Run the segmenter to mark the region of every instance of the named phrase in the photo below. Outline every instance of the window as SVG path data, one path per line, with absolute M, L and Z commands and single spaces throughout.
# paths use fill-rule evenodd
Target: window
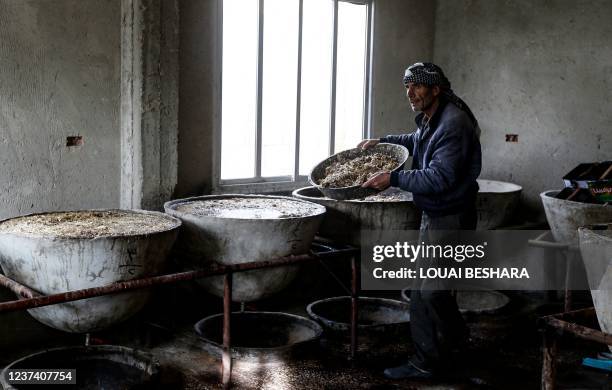
M 371 2 L 367 0 L 355 1 L 331 0 L 222 0 L 222 61 L 220 154 L 218 168 L 219 186 L 250 183 L 288 183 L 303 182 L 315 164 L 333 153 L 353 147 L 368 133 L 369 95 L 369 55 Z

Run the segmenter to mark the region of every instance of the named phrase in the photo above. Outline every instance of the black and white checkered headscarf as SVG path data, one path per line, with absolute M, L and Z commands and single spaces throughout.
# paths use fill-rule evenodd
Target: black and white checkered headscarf
M 421 63 L 419 62 L 412 65 L 406 69 L 403 82 L 406 87 L 409 83 L 422 84 L 430 86 L 438 85 L 441 89 L 442 95 L 459 108 L 467 113 L 477 127 L 477 121 L 474 115 L 468 105 L 452 91 L 450 82 L 446 77 L 440 67 L 432 63 Z

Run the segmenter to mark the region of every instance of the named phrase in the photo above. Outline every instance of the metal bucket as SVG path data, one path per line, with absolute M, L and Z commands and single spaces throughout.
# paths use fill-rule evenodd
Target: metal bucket
M 404 358 L 408 352 L 407 348 L 410 344 L 410 322 L 409 303 L 391 299 L 370 297 L 358 297 L 358 327 L 357 334 L 358 340 L 357 351 L 361 357 L 370 360 Z M 336 358 L 343 359 L 348 356 L 351 345 L 351 315 L 352 299 L 348 296 L 340 296 L 320 300 L 313 302 L 307 306 L 308 315 L 322 325 L 324 332 L 321 344 L 327 354 Z
M 481 180 L 477 180 L 479 187 L 479 191 L 477 197 L 477 211 L 478 215 L 477 230 L 488 230 L 497 228 L 508 224 L 512 221 L 519 203 L 522 187 L 516 184 L 506 182 L 490 180 Z
M 588 279 L 592 297 L 598 320 L 602 331 L 607 333 L 612 334 L 612 224 L 606 224 L 586 227 L 582 227 L 578 229 L 580 244 L 580 248 Z
M 120 346 L 85 346 L 56 348 L 43 351 L 23 357 L 7 366 L 0 375 L 0 387 L 6 390 L 14 390 L 33 387 L 28 385 L 17 385 L 9 383 L 9 370 L 30 369 L 76 369 L 76 383 L 75 388 L 86 390 L 109 389 L 151 389 L 162 388 L 159 384 L 159 364 L 149 353 Z
M 472 290 L 460 290 L 456 292 L 456 301 L 460 312 L 468 316 L 482 314 L 496 314 L 505 308 L 510 301 L 510 298 L 506 295 L 498 291 L 485 289 L 479 289 L 475 288 Z M 410 288 L 406 288 L 401 291 L 402 300 L 406 302 L 410 302 Z
M 356 148 L 342 151 L 327 158 L 315 166 L 312 170 L 309 176 L 309 182 L 319 190 L 327 197 L 331 199 L 345 200 L 362 198 L 376 193 L 379 191 L 372 188 L 362 188 L 361 184 L 346 187 L 332 188 L 319 185 L 326 175 L 326 168 L 339 160 L 343 160 L 348 161 L 363 156 L 379 153 L 392 157 L 397 163 L 394 170 L 398 170 L 402 168 L 410 156 L 408 149 L 401 145 L 385 143 L 380 143 L 371 148 L 364 150 L 360 148 Z
M 358 297 L 358 329 L 365 334 L 391 335 L 397 332 L 408 334 L 410 325 L 409 303 L 386 298 Z M 326 331 L 347 335 L 350 330 L 351 298 L 347 295 L 319 300 L 311 303 L 307 307 L 307 311 L 310 317 L 320 323 Z
M 540 194 L 546 215 L 549 224 L 554 238 L 558 242 L 575 246 L 579 245 L 578 230 L 579 227 L 595 224 L 612 222 L 612 207 L 599 204 L 592 204 L 565 200 L 555 198 L 559 191 L 547 191 Z
M 314 346 L 324 330 L 316 322 L 300 316 L 279 312 L 233 312 L 231 318 L 231 348 L 232 358 L 249 363 L 272 363 L 286 361 Z M 200 320 L 195 326 L 195 330 L 202 340 L 204 349 L 213 356 L 220 358 L 223 350 L 223 314 L 216 314 Z
M 236 264 L 267 260 L 278 257 L 308 253 L 310 247 L 325 212 L 325 208 L 319 205 L 287 197 L 255 195 L 211 195 L 170 201 L 164 205 L 166 212 L 181 219 L 183 223 L 177 246 L 185 255 L 183 261 L 187 268 L 204 268 L 212 262 L 224 264 Z M 223 200 L 224 199 L 253 199 L 272 200 L 287 205 L 297 202 L 310 210 L 306 215 L 277 218 L 242 218 L 208 215 L 201 215 L 177 210 L 180 206 L 199 201 Z M 295 277 L 300 269 L 296 266 L 289 266 L 237 273 L 233 275 L 233 290 L 232 301 L 249 302 L 268 297 L 284 289 Z M 218 296 L 223 296 L 223 282 L 221 277 L 204 278 L 198 281 L 206 290 Z
M 358 200 L 340 201 L 324 197 L 315 187 L 310 186 L 295 190 L 292 194 L 295 198 L 320 204 L 326 207 L 327 211 L 319 230 L 319 235 L 343 243 L 360 246 L 362 230 L 368 230 L 381 232 L 394 230 L 398 231 L 409 230 L 418 230 L 420 226 L 421 214 L 412 201 L 410 193 L 402 192 L 410 197 L 389 201 L 368 201 Z
M 175 240 L 181 221 L 159 212 L 118 210 L 88 210 L 83 212 L 123 212 L 149 215 L 168 221 L 170 228 L 146 234 L 104 236 L 90 239 L 86 238 L 69 238 L 53 236 L 32 236 L 16 233 L 0 232 L 0 264 L 6 276 L 43 294 L 50 295 L 69 291 L 103 286 L 122 281 L 156 275 L 162 272 L 166 258 Z M 28 310 L 35 319 L 53 328 L 68 332 L 83 333 L 99 330 L 126 319 L 142 308 L 149 298 L 149 292 L 144 290 L 104 296 L 64 303 Z M 31 214 L 34 215 L 51 215 L 56 213 Z

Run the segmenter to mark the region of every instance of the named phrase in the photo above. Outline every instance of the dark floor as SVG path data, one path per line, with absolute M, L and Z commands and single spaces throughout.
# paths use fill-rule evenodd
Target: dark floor
M 559 311 L 559 305 L 543 304 L 550 299 L 541 294 L 511 293 L 512 303 L 501 313 L 468 318 L 471 332 L 471 341 L 467 351 L 457 359 L 454 371 L 448 373 L 449 379 L 441 381 L 415 382 L 386 380 L 382 375 L 383 368 L 400 363 L 409 356 L 411 348 L 409 335 L 392 335 L 386 340 L 370 345 L 363 338 L 358 359 L 352 362 L 347 359 L 348 345 L 329 338 L 316 349 L 299 358 L 280 363 L 263 365 L 235 362 L 232 378 L 234 388 L 245 389 L 483 389 L 536 389 L 540 387 L 541 356 L 541 339 L 536 327 L 537 316 Z M 135 318 L 112 329 L 91 335 L 92 343 L 106 343 L 130 346 L 150 350 L 160 361 L 164 389 L 219 389 L 219 360 L 203 351 L 201 342 L 193 330 L 193 324 L 200 318 L 221 311 L 221 300 L 202 293 L 195 284 L 182 284 L 180 288 L 169 286 L 156 289 L 154 302 Z M 606 349 L 602 345 L 581 341 L 567 337 L 560 342 L 558 358 L 558 386 L 562 389 L 612 389 L 610 377 L 603 373 L 582 368 L 579 363 L 583 357 L 592 356 Z M 250 310 L 284 311 L 306 316 L 305 308 L 308 303 L 319 298 L 345 293 L 328 274 L 313 272 L 308 279 L 302 278 L 278 298 L 246 306 Z M 17 358 L 45 347 L 83 343 L 83 336 L 63 335 L 40 345 L 0 352 L 0 368 Z M 399 299 L 399 291 L 363 295 L 382 295 Z M 341 279 L 345 279 L 346 270 L 337 269 Z
M 485 315 L 469 318 L 471 341 L 467 351 L 457 359 L 455 372 L 449 373 L 449 379 L 441 381 L 415 382 L 386 380 L 382 375 L 383 368 L 402 362 L 411 353 L 411 344 L 408 335 L 401 337 L 393 336 L 385 344 L 362 345 L 368 341 L 363 339 L 358 361 L 354 362 L 347 360 L 348 345 L 324 339 L 323 347 L 310 355 L 300 359 L 266 366 L 236 363 L 233 373 L 233 382 L 236 388 L 253 389 L 463 389 L 482 388 L 505 389 L 536 389 L 540 387 L 541 353 L 540 347 L 541 339 L 535 325 L 537 316 L 545 313 L 557 311 L 558 306 L 541 305 L 541 301 L 527 295 L 514 293 L 511 305 L 502 313 L 495 315 Z M 219 360 L 201 352 L 201 344 L 189 326 L 182 329 L 179 337 L 168 342 L 158 344 L 153 350 L 163 363 L 187 374 L 183 379 L 187 389 L 219 389 Z M 568 338 L 562 341 L 558 358 L 558 387 L 565 389 L 604 389 L 612 387 L 612 382 L 606 374 L 581 368 L 580 363 L 583 357 L 596 355 L 600 351 L 606 351 L 601 345 Z M 304 315 L 305 304 L 280 307 L 276 301 L 258 305 L 260 310 L 282 310 Z

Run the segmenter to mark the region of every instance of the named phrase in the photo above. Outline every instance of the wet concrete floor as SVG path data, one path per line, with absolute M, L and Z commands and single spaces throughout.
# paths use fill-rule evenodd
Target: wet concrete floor
M 422 381 L 388 380 L 381 374 L 384 368 L 402 363 L 411 353 L 412 347 L 409 335 L 392 338 L 385 343 L 369 344 L 363 339 L 357 361 L 348 361 L 348 345 L 332 340 L 326 340 L 316 349 L 298 359 L 267 365 L 235 363 L 232 378 L 234 389 L 449 389 L 540 389 L 541 355 L 541 338 L 536 326 L 537 316 L 558 312 L 559 305 L 543 305 L 543 297 L 520 293 L 512 293 L 510 305 L 501 313 L 468 317 L 472 337 L 464 354 L 456 357 L 454 368 L 445 379 Z M 193 329 L 193 324 L 203 317 L 222 311 L 220 299 L 203 294 L 195 285 L 184 285 L 179 288 L 172 286 L 157 288 L 155 300 L 140 314 L 123 324 L 91 336 L 91 342 L 125 345 L 152 351 L 161 363 L 161 389 L 220 389 L 219 360 L 203 351 L 199 340 Z M 597 389 L 612 388 L 610 377 L 601 372 L 585 369 L 580 366 L 581 359 L 606 350 L 604 346 L 567 337 L 560 342 L 558 361 L 558 384 L 560 389 Z M 327 296 L 342 295 L 344 291 L 332 289 L 305 290 L 299 285 L 291 288 L 283 297 L 247 306 L 249 310 L 283 311 L 306 316 L 305 307 L 309 302 Z M 83 335 L 66 335 L 41 344 L 0 352 L 0 368 L 19 357 L 47 347 L 83 343 Z M 380 295 L 399 299 L 399 292 L 388 292 Z

